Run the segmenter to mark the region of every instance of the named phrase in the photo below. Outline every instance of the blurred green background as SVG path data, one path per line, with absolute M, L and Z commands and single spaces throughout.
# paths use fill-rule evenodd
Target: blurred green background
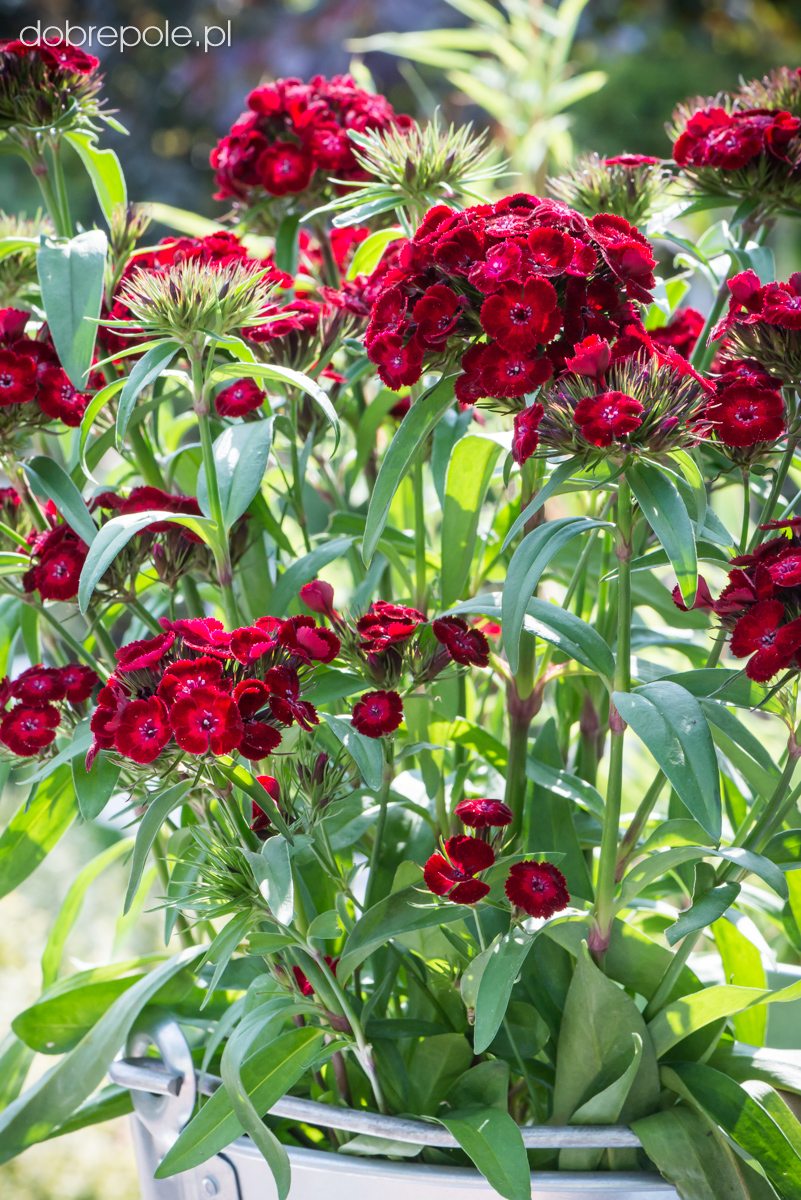
M 108 100 L 130 133 L 106 138 L 121 156 L 133 201 L 157 200 L 212 216 L 222 216 L 226 206 L 214 201 L 209 151 L 243 109 L 245 94 L 263 78 L 347 72 L 354 58 L 346 43 L 391 31 L 410 33 L 435 28 L 468 26 L 470 0 L 317 0 L 220 0 L 215 4 L 181 0 L 96 0 L 92 3 L 0 1 L 0 38 L 14 38 L 28 23 L 131 26 L 187 25 L 202 38 L 203 26 L 231 26 L 231 45 L 214 49 L 141 48 L 102 51 Z M 701 92 L 707 95 L 735 86 L 739 76 L 754 77 L 779 64 L 801 64 L 801 6 L 798 0 L 590 0 L 580 19 L 572 52 L 572 72 L 603 71 L 608 80 L 600 90 L 567 108 L 575 151 L 670 153 L 664 126 L 676 101 Z M 119 832 L 75 827 L 23 889 L 0 902 L 0 1030 L 40 992 L 39 960 L 49 928 L 76 870 Z M 125 1122 L 117 1122 L 40 1146 L 0 1170 L 0 1196 L 5 1200 L 130 1200 L 139 1195 Z M 434 66 L 405 62 L 384 52 L 367 52 L 355 64 L 399 110 L 425 116 L 438 104 L 447 118 L 497 128 L 497 122 Z M 126 869 L 117 865 L 91 892 L 81 931 L 69 946 L 75 964 L 86 965 L 121 949 L 132 955 L 158 943 L 159 915 L 143 912 L 124 927 L 116 926 Z M 39 206 L 38 192 L 19 159 L 0 159 L 0 208 L 33 213 Z M 86 224 L 98 216 L 85 175 L 74 162 L 70 177 L 74 213 Z M 797 233 L 783 223 L 777 231 L 780 275 L 797 259 Z M 6 793 L 0 808 L 3 825 L 20 800 Z M 542 15 L 539 0 L 529 0 L 529 14 L 536 24 Z M 515 186 L 532 186 L 524 177 Z

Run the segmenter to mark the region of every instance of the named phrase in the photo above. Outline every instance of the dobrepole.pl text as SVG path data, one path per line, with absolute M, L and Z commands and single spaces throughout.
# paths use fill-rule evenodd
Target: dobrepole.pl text
M 163 26 L 152 25 L 147 27 L 98 25 L 76 26 L 66 22 L 65 28 L 53 25 L 45 25 L 39 20 L 36 24 L 27 26 L 20 31 L 19 40 L 31 45 L 63 43 L 88 50 L 94 46 L 109 48 L 118 47 L 120 52 L 142 45 L 152 48 L 171 45 L 176 47 L 203 46 L 204 52 L 220 47 L 231 45 L 231 21 L 227 21 L 227 28 L 220 26 L 204 26 L 202 38 L 185 25 L 173 25 L 167 20 Z

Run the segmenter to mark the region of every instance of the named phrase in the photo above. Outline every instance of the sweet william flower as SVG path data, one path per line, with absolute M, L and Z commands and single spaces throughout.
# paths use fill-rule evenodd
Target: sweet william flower
M 177 700 L 200 688 L 214 687 L 222 678 L 222 665 L 219 659 L 208 656 L 203 656 L 195 659 L 181 659 L 168 666 L 157 688 L 157 694 L 164 702 L 169 707 Z
M 171 631 L 156 635 L 152 638 L 139 640 L 130 643 L 116 651 L 117 669 L 122 672 L 127 672 L 145 669 L 158 663 L 166 656 L 172 647 L 175 640 L 175 633 Z
M 317 626 L 312 617 L 304 616 L 298 616 L 287 619 L 281 626 L 278 638 L 280 644 L 306 662 L 318 661 L 324 663 L 329 663 L 338 655 L 341 645 L 339 637 L 332 631 L 324 627 Z
M 394 691 L 377 690 L 364 694 L 355 704 L 352 713 L 352 725 L 360 733 L 368 737 L 377 738 L 394 732 L 400 725 L 403 718 L 402 698 Z
M 453 661 L 461 665 L 484 667 L 489 666 L 489 644 L 484 634 L 478 629 L 469 626 L 464 619 L 454 616 L 445 616 L 432 622 L 432 630 L 438 642 L 446 647 Z
M 764 600 L 758 602 L 738 620 L 734 628 L 731 641 L 731 654 L 737 658 L 750 657 L 746 667 L 746 676 L 757 682 L 766 682 L 791 664 L 801 644 L 801 617 L 782 625 L 785 615 L 785 606 L 779 600 Z
M 545 412 L 543 405 L 536 403 L 515 414 L 512 442 L 512 453 L 514 461 L 521 464 L 527 461 L 535 452 L 539 442 L 538 429 Z
M 213 686 L 196 689 L 176 700 L 169 711 L 169 720 L 177 742 L 182 749 L 194 754 L 212 753 L 216 755 L 228 754 L 239 746 L 243 735 L 243 723 L 236 703 L 230 695 Z
M 552 365 L 548 358 L 538 355 L 536 351 L 507 351 L 495 343 L 484 348 L 481 361 L 482 367 L 481 377 L 486 395 L 501 398 L 519 397 L 533 391 L 550 378 L 553 370 Z
M 314 158 L 299 145 L 289 142 L 277 141 L 263 151 L 256 165 L 256 169 L 265 190 L 275 197 L 304 191 L 308 186 L 315 169 Z
M 4 715 L 0 724 L 0 740 L 15 754 L 25 757 L 35 754 L 50 745 L 54 740 L 62 718 L 58 709 L 50 704 L 34 706 L 22 702 L 17 704 Z
M 640 402 L 621 392 L 609 391 L 580 401 L 574 411 L 574 418 L 584 437 L 592 444 L 598 446 L 609 446 L 614 440 L 634 431 L 641 424 L 640 415 L 645 410 Z
M 245 416 L 248 412 L 260 410 L 266 397 L 266 393 L 259 388 L 254 379 L 244 378 L 237 381 L 218 392 L 215 398 L 215 408 L 219 416 L 232 418 Z
M 30 357 L 4 349 L 0 353 L 0 406 L 7 406 L 29 402 L 35 398 L 37 390 L 37 380 L 35 364 Z
M 335 621 L 339 618 L 334 606 L 334 590 L 332 586 L 323 580 L 316 579 L 306 584 L 300 589 L 299 598 L 314 613 L 327 616 L 330 620 Z
M 369 348 L 371 361 L 378 367 L 379 378 L 392 390 L 415 383 L 422 373 L 423 347 L 413 338 L 405 344 L 401 333 L 387 333 L 378 335 L 371 341 Z
M 489 893 L 490 888 L 488 884 L 474 877 L 495 863 L 495 855 L 488 843 L 479 838 L 468 835 L 458 835 L 447 840 L 443 845 L 444 854 L 436 853 L 429 858 L 424 868 L 424 880 L 431 893 L 440 896 L 446 896 L 455 903 L 466 904 L 476 903 Z
M 712 425 L 721 441 L 728 446 L 739 447 L 751 446 L 757 443 L 775 441 L 785 433 L 784 404 L 780 391 L 743 382 L 733 384 L 719 391 L 706 411 L 706 418 Z
M 282 665 L 271 668 L 266 674 L 265 681 L 270 690 L 269 705 L 273 716 L 287 726 L 296 722 L 304 729 L 309 730 L 320 721 L 313 704 L 300 698 L 300 683 L 297 672 L 289 666 Z
M 461 800 L 456 806 L 454 811 L 457 818 L 464 824 L 474 829 L 489 828 L 499 828 L 507 826 L 513 822 L 513 814 L 511 809 L 501 800 L 489 798 L 476 798 Z
M 513 864 L 505 884 L 505 893 L 513 905 L 535 918 L 547 918 L 564 909 L 569 903 L 570 899 L 565 878 L 553 864 L 527 861 Z
M 44 372 L 40 380 L 37 397 L 40 408 L 49 417 L 60 420 L 69 427 L 79 427 L 90 398 L 88 394 L 79 393 L 74 387 L 64 371 L 60 368 L 51 367 Z
M 550 281 L 544 278 L 535 277 L 527 280 L 521 287 L 514 283 L 506 283 L 485 301 L 481 309 L 481 324 L 486 333 L 496 339 L 499 345 L 508 351 L 530 351 L 539 344 L 544 344 L 550 341 L 561 328 L 562 316 L 557 304 L 557 293 Z
M 121 754 L 139 764 L 146 764 L 154 761 L 172 738 L 172 731 L 166 706 L 157 696 L 147 698 L 131 700 L 124 708 L 119 718 L 114 735 L 114 745 Z
M 31 667 L 18 676 L 11 686 L 11 697 L 30 705 L 37 706 L 59 701 L 65 699 L 67 692 L 67 686 L 61 671 L 55 668 L 49 668 L 40 664 Z
M 99 681 L 96 672 L 87 666 L 77 663 L 69 663 L 60 669 L 60 676 L 66 692 L 66 699 L 72 703 L 80 703 L 86 701 Z
M 594 378 L 600 382 L 607 372 L 611 357 L 611 348 L 609 342 L 595 334 L 591 334 L 576 344 L 573 355 L 565 358 L 565 367 L 575 374 L 587 376 Z

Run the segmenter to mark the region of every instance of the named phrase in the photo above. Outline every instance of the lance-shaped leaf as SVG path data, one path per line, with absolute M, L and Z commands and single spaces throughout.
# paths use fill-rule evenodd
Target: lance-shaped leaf
M 273 436 L 273 421 L 269 418 L 261 421 L 227 427 L 214 443 L 213 452 L 225 528 L 227 532 L 247 509 L 258 492 L 267 466 Z M 205 464 L 201 464 L 197 480 L 197 497 L 201 510 L 206 517 L 211 517 L 205 468 Z
M 580 456 L 575 456 L 557 466 L 548 479 L 543 484 L 529 503 L 516 519 L 505 538 L 501 550 L 505 551 L 514 539 L 523 529 L 526 524 L 539 510 L 550 497 L 556 494 L 559 490 L 571 477 L 573 473 L 581 470 L 582 460 Z
M 347 274 L 347 280 L 355 279 L 358 274 L 372 274 L 382 257 L 387 246 L 405 236 L 400 227 L 394 226 L 389 228 L 379 230 L 369 236 L 358 246 Z
M 801 981 L 782 989 L 775 991 L 729 985 L 716 985 L 671 1001 L 653 1018 L 648 1027 L 657 1055 L 661 1056 L 689 1035 L 723 1017 L 732 1016 L 755 1005 L 792 1002 L 801 998 Z
M 472 911 L 469 907 L 448 903 L 439 903 L 419 888 L 411 886 L 391 894 L 366 911 L 348 935 L 338 966 L 338 977 L 344 980 L 377 948 L 395 936 L 472 917 Z
M 312 379 L 302 373 L 289 368 L 275 365 L 265 365 L 245 362 L 223 364 L 212 372 L 211 383 L 234 380 L 247 376 L 266 382 L 277 382 L 289 387 L 297 388 L 306 394 L 317 404 L 335 435 L 334 452 L 338 447 L 341 433 L 339 420 L 332 403 L 325 391 Z
M 67 131 L 64 136 L 77 152 L 92 182 L 99 203 L 106 219 L 110 225 L 115 207 L 127 205 L 127 190 L 124 176 L 118 157 L 112 149 L 102 149 L 97 146 L 95 136 L 91 134 L 74 131 Z
M 501 447 L 499 443 L 488 438 L 470 435 L 458 440 L 452 451 L 446 476 L 444 509 L 441 531 L 441 595 L 443 605 L 453 604 L 459 598 L 467 585 L 476 542 L 481 509 Z
M 387 522 L 393 498 L 422 445 L 437 423 L 454 402 L 454 375 L 443 378 L 419 397 L 406 414 L 396 432 L 385 455 L 371 496 L 364 536 L 362 555 L 365 563 L 369 565 Z
M 542 574 L 550 561 L 573 537 L 597 528 L 613 528 L 608 523 L 585 517 L 568 517 L 549 522 L 531 531 L 523 540 L 514 553 L 507 572 L 502 597 L 502 621 L 504 646 L 511 671 L 517 672 L 519 658 L 519 644 L 528 606 Z
M 35 785 L 29 800 L 19 808 L 0 836 L 0 898 L 15 890 L 36 868 L 70 826 L 77 815 L 78 809 L 68 764 L 63 764 L 42 783 Z
M 24 464 L 25 470 L 31 483 L 33 491 L 52 500 L 58 511 L 70 527 L 87 545 L 91 545 L 97 532 L 97 527 L 78 489 L 72 479 L 54 459 L 41 456 L 36 456 Z
M 718 765 L 713 742 L 706 719 L 697 699 L 676 683 L 656 682 L 639 688 L 633 693 L 613 693 L 613 700 L 620 714 L 645 744 L 692 815 L 710 836 L 718 841 L 721 833 L 721 804 Z
M 292 602 L 296 600 L 301 587 L 315 578 L 323 567 L 336 559 L 344 556 L 356 539 L 350 536 L 342 536 L 325 542 L 304 556 L 295 560 L 279 579 L 270 597 L 268 608 L 269 613 L 276 616 L 285 616 Z
M 656 466 L 641 462 L 626 469 L 626 477 L 642 512 L 671 560 L 685 604 L 690 608 L 695 600 L 697 586 L 697 559 L 694 526 L 676 485 Z
M 37 266 L 42 297 L 49 329 L 61 364 L 74 387 L 81 392 L 85 390 L 87 377 L 92 361 L 103 295 L 107 238 L 101 230 L 91 230 L 79 234 L 69 242 L 57 245 L 43 246 L 37 253 Z
M 534 942 L 534 936 L 515 925 L 508 933 L 489 949 L 478 988 L 475 1007 L 475 1025 L 474 1046 L 476 1055 L 482 1053 L 493 1041 L 503 1021 L 515 981 Z
M 320 716 L 326 723 L 342 746 L 349 752 L 358 766 L 367 787 L 375 792 L 381 787 L 383 770 L 383 759 L 382 740 L 378 738 L 369 738 L 359 733 L 350 722 L 340 717 L 321 712 Z
M 531 1179 L 526 1152 L 520 1130 L 509 1113 L 493 1107 L 458 1110 L 439 1120 L 453 1135 L 495 1192 L 509 1200 L 531 1200 Z
M 139 886 L 147 857 L 166 818 L 173 809 L 182 803 L 192 786 L 192 781 L 185 781 L 174 785 L 153 797 L 149 804 L 137 830 L 127 891 L 123 911 L 128 912 Z
M 639 1033 L 632 1032 L 632 1050 L 628 1060 L 624 1055 L 609 1073 L 613 1076 L 612 1081 L 602 1087 L 576 1109 L 570 1119 L 571 1125 L 612 1125 L 617 1123 L 638 1073 L 643 1047 L 643 1040 Z M 559 1153 L 559 1170 L 595 1170 L 604 1154 L 603 1148 L 586 1149 L 564 1149 Z
M 116 445 L 118 450 L 122 448 L 125 436 L 136 401 L 143 390 L 157 379 L 168 366 L 180 349 L 179 344 L 168 339 L 153 346 L 137 361 L 126 381 L 119 399 L 116 422 Z

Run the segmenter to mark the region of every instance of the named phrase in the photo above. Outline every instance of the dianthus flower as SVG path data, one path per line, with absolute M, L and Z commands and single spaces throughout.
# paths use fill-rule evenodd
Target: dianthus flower
M 357 732 L 373 739 L 390 734 L 398 728 L 403 718 L 402 698 L 394 691 L 377 690 L 363 694 L 354 706 L 352 713 L 352 723 Z
M 505 884 L 506 895 L 513 905 L 535 918 L 547 918 L 567 907 L 570 899 L 565 878 L 555 866 L 546 862 L 527 861 L 513 864 Z
M 503 801 L 489 798 L 464 799 L 456 805 L 454 812 L 456 816 L 461 822 L 469 827 L 478 829 L 489 828 L 501 828 L 513 823 L 513 812 Z
M 801 382 L 801 272 L 794 273 L 787 282 L 763 284 L 753 270 L 746 270 L 728 281 L 730 296 L 728 311 L 712 332 L 712 341 L 726 336 L 726 354 L 739 356 L 753 362 L 774 377 L 776 382 L 792 385 Z
M 432 630 L 436 638 L 447 650 L 452 660 L 459 665 L 485 667 L 489 665 L 490 648 L 486 637 L 480 630 L 469 626 L 464 619 L 456 616 L 444 616 L 432 622 Z
M 495 861 L 495 855 L 491 847 L 482 839 L 466 835 L 458 835 L 448 839 L 443 846 L 444 854 L 436 853 L 429 858 L 424 869 L 424 881 L 431 892 L 439 896 L 446 896 L 456 904 L 475 904 L 490 892 L 489 884 L 474 877 L 492 866 Z

